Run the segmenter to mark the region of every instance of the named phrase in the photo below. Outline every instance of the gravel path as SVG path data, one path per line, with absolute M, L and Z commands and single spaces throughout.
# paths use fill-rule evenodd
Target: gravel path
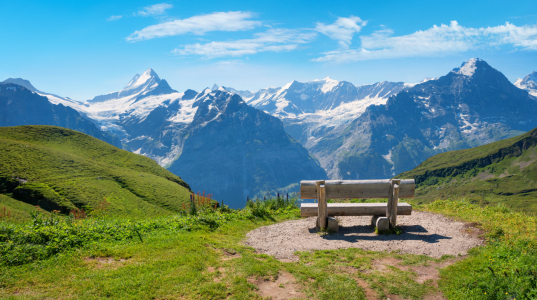
M 361 248 L 367 250 L 381 251 L 388 250 L 399 250 L 403 253 L 416 254 L 422 254 L 437 258 L 443 255 L 465 255 L 469 249 L 483 244 L 482 240 L 477 237 L 479 230 L 464 223 L 451 220 L 441 215 L 425 212 L 415 211 L 409 216 L 398 216 L 398 225 L 404 232 L 400 235 L 376 235 L 371 224 L 371 217 L 337 217 L 340 226 L 338 234 L 318 235 L 315 227 L 316 217 L 294 220 L 258 228 L 248 233 L 245 244 L 254 248 L 260 253 L 271 255 L 282 261 L 297 261 L 298 257 L 292 254 L 296 251 L 326 250 L 348 248 Z

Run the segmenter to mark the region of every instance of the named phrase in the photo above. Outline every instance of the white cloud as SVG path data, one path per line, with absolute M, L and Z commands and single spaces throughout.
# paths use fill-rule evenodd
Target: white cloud
M 171 21 L 149 26 L 141 30 L 136 31 L 126 38 L 127 41 L 139 41 L 162 37 L 186 34 L 202 35 L 211 31 L 240 31 L 252 29 L 262 24 L 261 22 L 249 20 L 254 17 L 254 13 L 237 11 L 235 12 L 218 12 L 210 14 L 194 16 L 189 18 Z
M 478 28 L 463 27 L 453 20 L 449 25 L 434 26 L 426 30 L 418 31 L 408 35 L 398 36 L 393 36 L 393 31 L 389 29 L 380 30 L 368 36 L 361 36 L 361 48 L 327 52 L 321 57 L 313 60 L 340 63 L 365 60 L 423 56 L 438 56 L 495 46 L 509 45 L 526 50 L 537 50 L 537 25 L 529 26 L 518 26 L 508 23 L 504 25 L 494 27 Z
M 230 41 L 224 41 L 212 42 L 204 44 L 193 44 L 187 45 L 183 48 L 174 49 L 171 53 L 182 55 L 197 55 L 209 58 L 232 56 L 234 57 L 254 54 L 260 52 L 273 52 L 290 51 L 295 49 L 301 44 L 307 43 L 315 39 L 316 33 L 287 29 L 271 29 L 265 32 L 255 34 L 255 38 Z
M 519 47 L 525 50 L 537 50 L 537 25 L 530 26 L 526 25 L 522 26 L 516 26 L 510 23 L 506 22 L 506 24 L 494 27 L 488 27 L 482 30 L 485 36 L 489 36 L 496 40 L 494 44 L 498 45 L 505 44 L 511 44 L 516 47 Z
M 171 8 L 174 6 L 173 5 L 165 3 L 160 3 L 162 4 L 157 4 L 145 7 L 134 14 L 134 15 L 139 16 L 155 16 L 164 14 L 166 10 Z
M 123 16 L 121 15 L 114 15 L 110 16 L 107 20 L 108 21 L 112 21 L 117 20 L 123 18 Z
M 337 40 L 342 47 L 347 48 L 351 44 L 352 38 L 354 34 L 360 32 L 361 28 L 367 24 L 367 21 L 362 21 L 359 17 L 351 16 L 349 18 L 339 17 L 333 24 L 327 25 L 323 23 L 318 22 L 315 29 L 319 32 L 326 35 L 332 39 Z

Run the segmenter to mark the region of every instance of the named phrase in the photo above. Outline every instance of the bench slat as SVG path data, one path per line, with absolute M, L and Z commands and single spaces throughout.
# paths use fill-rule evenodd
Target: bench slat
M 327 199 L 359 199 L 388 198 L 390 188 L 390 179 L 384 180 L 325 180 L 326 196 Z M 300 181 L 302 199 L 316 199 L 317 195 L 315 180 Z M 399 198 L 409 198 L 414 197 L 415 191 L 415 183 L 414 179 L 405 179 L 400 181 Z
M 386 215 L 387 203 L 327 203 L 328 216 L 375 216 Z M 303 217 L 318 216 L 318 208 L 317 203 L 301 203 L 301 216 Z M 409 203 L 398 203 L 397 208 L 397 215 L 411 215 L 412 207 Z

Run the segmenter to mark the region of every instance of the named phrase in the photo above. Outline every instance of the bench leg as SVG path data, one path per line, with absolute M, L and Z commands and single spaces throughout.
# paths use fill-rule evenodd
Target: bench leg
M 400 180 L 394 179 L 392 179 L 390 183 L 390 187 L 389 194 L 386 216 L 390 221 L 390 227 L 395 228 L 397 223 L 397 210 L 398 200 Z
M 327 210 L 326 191 L 324 181 L 316 181 L 317 189 L 318 211 L 318 224 L 320 228 L 320 229 L 325 230 L 327 229 L 328 222 L 327 217 L 328 219 Z

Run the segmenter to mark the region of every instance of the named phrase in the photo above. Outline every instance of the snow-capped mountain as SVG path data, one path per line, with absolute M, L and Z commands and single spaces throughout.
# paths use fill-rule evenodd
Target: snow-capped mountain
M 237 95 L 215 85 L 200 92 L 190 90 L 180 93 L 170 88 L 165 80 L 161 79 L 151 68 L 141 75 L 137 75 L 120 91 L 96 97 L 81 108 L 81 112 L 109 131 L 120 137 L 123 145 L 132 151 L 152 158 L 188 182 L 193 190 L 206 190 L 232 207 L 237 208 L 243 206 L 247 196 L 253 197 L 268 191 L 298 191 L 298 181 L 305 179 L 326 178 L 326 173 L 304 147 L 286 133 L 280 120 L 248 105 Z
M 478 59 L 470 59 L 443 77 L 425 82 L 404 90 L 390 98 L 385 105 L 370 106 L 360 117 L 354 120 L 339 134 L 331 134 L 322 136 L 317 144 L 309 149 L 319 160 L 331 178 L 356 179 L 387 178 L 413 168 L 429 157 L 440 152 L 477 146 L 520 134 L 537 126 L 537 103 L 525 92 L 512 85 L 503 74 L 488 65 L 485 61 Z
M 37 89 L 27 80 L 20 78 L 9 78 L 5 80 L 4 79 L 3 83 L 11 83 L 19 85 L 24 87 L 30 91 L 42 96 L 47 97 L 49 101 L 53 104 L 61 104 L 68 107 L 71 107 L 77 110 L 81 110 L 84 104 L 78 101 L 73 100 L 68 97 L 62 97 L 54 94 L 43 92 Z
M 299 180 L 325 178 L 340 179 L 367 179 L 391 177 L 416 166 L 432 155 L 445 151 L 473 147 L 519 134 L 537 126 L 537 102 L 531 94 L 536 88 L 535 72 L 512 84 L 499 72 L 480 59 L 470 59 L 441 78 L 429 78 L 417 84 L 385 82 L 360 86 L 328 78 L 303 83 L 294 81 L 282 87 L 263 89 L 255 93 L 215 85 L 200 92 L 190 90 L 180 93 L 174 90 L 151 69 L 135 77 L 120 91 L 96 97 L 92 100 L 82 103 L 38 91 L 22 79 L 13 79 L 34 89 L 37 98 L 40 93 L 48 98 L 49 102 L 60 101 L 79 111 L 81 115 L 120 137 L 123 146 L 132 151 L 152 158 L 186 180 L 194 190 L 206 190 L 235 207 L 243 206 L 246 196 L 260 195 L 263 191 L 296 190 Z M 4 105 L 12 105 L 8 98 Z M 319 159 L 320 164 L 310 154 Z
M 94 97 L 92 100 L 88 100 L 89 103 L 94 103 L 117 99 L 128 98 L 138 100 L 153 95 L 169 94 L 177 92 L 169 86 L 166 80 L 160 79 L 153 69 L 149 68 L 142 75 L 136 74 L 128 84 L 120 91 Z
M 105 130 L 107 130 L 117 135 L 123 140 L 129 137 L 121 125 L 127 118 L 135 118 L 142 121 L 152 110 L 159 106 L 162 102 L 175 100 L 181 98 L 184 94 L 171 89 L 166 80 L 160 79 L 156 73 L 149 67 L 142 75 L 136 74 L 133 78 L 122 90 L 104 95 L 97 96 L 90 100 L 86 101 L 85 106 L 78 109 L 83 113 L 96 122 Z
M 537 97 L 537 72 L 534 71 L 534 72 L 528 75 L 523 79 L 518 78 L 514 84 L 514 85 L 521 89 L 527 90 L 529 94 L 535 97 Z
M 273 115 L 283 118 L 296 118 L 304 114 L 309 114 L 329 111 L 340 107 L 342 104 L 354 102 L 368 98 L 385 99 L 403 89 L 404 83 L 399 83 L 383 82 L 370 85 L 357 86 L 345 81 L 339 81 L 326 77 L 325 79 L 302 83 L 297 81 L 294 81 L 280 88 L 271 88 L 263 89 L 257 92 L 250 98 L 245 99 L 250 105 L 268 112 Z
M 388 98 L 404 89 L 406 84 L 399 82 L 381 82 L 369 85 L 356 86 L 349 82 L 336 80 L 326 77 L 326 78 L 303 83 L 296 81 L 291 82 L 283 87 L 262 89 L 249 98 L 246 98 L 247 103 L 253 106 L 281 119 L 284 123 L 286 131 L 303 144 L 308 149 L 314 147 L 323 136 L 336 134 L 344 129 L 350 122 L 358 117 L 371 105 L 385 104 Z
M 163 149 L 176 147 L 177 157 L 168 169 L 183 178 L 194 190 L 206 189 L 215 194 L 216 199 L 224 199 L 233 207 L 240 207 L 244 205 L 247 196 L 261 196 L 264 192 L 287 191 L 298 191 L 299 180 L 322 178 L 326 178 L 326 173 L 304 147 L 285 132 L 283 124 L 279 119 L 247 105 L 240 97 L 221 87 L 217 90 L 205 89 L 190 100 L 171 102 L 166 109 L 163 107 L 157 112 L 167 120 L 150 138 L 142 147 L 142 152 L 156 154 Z M 186 110 L 195 114 L 193 118 L 187 117 Z
M 107 132 L 100 130 L 94 123 L 83 116 L 76 110 L 61 103 L 56 104 L 48 98 L 41 95 L 51 95 L 37 91 L 28 81 L 21 79 L 9 79 L 0 84 L 0 126 L 41 125 L 48 125 L 64 127 L 79 131 L 109 143 L 117 147 L 121 147 L 121 142 L 117 137 Z

